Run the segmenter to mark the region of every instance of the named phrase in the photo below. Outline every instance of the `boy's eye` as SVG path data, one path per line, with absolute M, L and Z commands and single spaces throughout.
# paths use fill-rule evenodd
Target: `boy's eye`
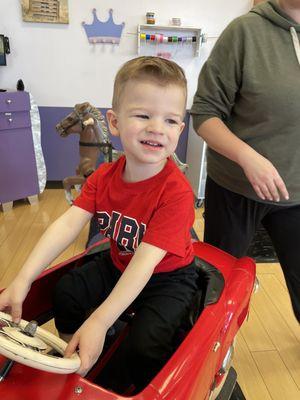
M 178 121 L 177 121 L 173 119 L 167 119 L 167 121 L 166 119 L 167 123 L 173 125 L 174 124 L 178 124 Z
M 148 119 L 150 118 L 146 115 L 142 114 L 139 114 L 135 116 L 138 118 L 144 119 Z

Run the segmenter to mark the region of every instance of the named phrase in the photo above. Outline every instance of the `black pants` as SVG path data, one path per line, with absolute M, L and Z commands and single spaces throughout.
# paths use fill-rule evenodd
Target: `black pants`
M 245 197 L 225 189 L 214 182 L 211 178 L 207 177 L 205 200 L 205 222 L 204 241 L 222 249 L 227 252 L 237 257 L 245 256 L 251 243 L 256 230 L 261 223 L 268 233 L 271 239 L 285 277 L 295 315 L 300 323 L 300 206 L 283 206 L 266 204 L 251 200 Z
M 103 372 L 109 379 L 108 386 L 117 391 L 122 389 L 128 381 L 134 383 L 137 389 L 142 389 L 154 376 L 161 368 L 172 353 L 174 336 L 188 312 L 197 289 L 197 281 L 198 275 L 197 268 L 193 263 L 188 266 L 172 272 L 154 274 L 132 305 L 136 315 L 131 323 L 129 332 L 114 356 L 110 368 Z M 120 272 L 112 263 L 109 252 L 105 251 L 98 256 L 94 260 L 67 274 L 59 281 L 54 294 L 54 304 L 55 322 L 59 332 L 73 334 L 85 320 L 88 311 L 99 306 L 109 294 L 120 277 Z

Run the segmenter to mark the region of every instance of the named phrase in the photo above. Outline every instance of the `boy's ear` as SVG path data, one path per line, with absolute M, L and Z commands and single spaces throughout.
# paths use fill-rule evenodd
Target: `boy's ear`
M 109 126 L 110 131 L 113 136 L 119 136 L 118 124 L 118 120 L 117 115 L 112 109 L 108 109 L 110 110 L 107 110 L 106 115 Z
M 180 126 L 180 134 L 181 134 L 185 127 L 185 123 L 183 121 Z

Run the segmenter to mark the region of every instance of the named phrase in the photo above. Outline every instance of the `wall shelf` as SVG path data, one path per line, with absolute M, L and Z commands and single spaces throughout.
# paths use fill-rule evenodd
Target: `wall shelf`
M 182 26 L 176 26 L 170 25 L 170 26 L 151 24 L 144 24 L 142 25 L 138 25 L 137 32 L 137 53 L 143 55 L 159 55 L 159 53 L 169 52 L 174 53 L 179 53 L 184 57 L 198 57 L 200 52 L 200 48 L 203 41 L 203 36 L 201 32 L 201 28 Z

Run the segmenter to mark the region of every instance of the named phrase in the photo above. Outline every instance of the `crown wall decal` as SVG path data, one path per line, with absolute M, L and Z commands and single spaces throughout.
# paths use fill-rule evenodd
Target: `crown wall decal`
M 82 24 L 85 30 L 87 36 L 90 43 L 94 44 L 95 43 L 108 43 L 119 44 L 122 31 L 126 23 L 119 24 L 115 24 L 113 20 L 113 11 L 111 8 L 109 11 L 109 19 L 105 22 L 101 22 L 97 17 L 96 10 L 94 7 L 93 12 L 93 24 L 87 24 L 83 21 Z

